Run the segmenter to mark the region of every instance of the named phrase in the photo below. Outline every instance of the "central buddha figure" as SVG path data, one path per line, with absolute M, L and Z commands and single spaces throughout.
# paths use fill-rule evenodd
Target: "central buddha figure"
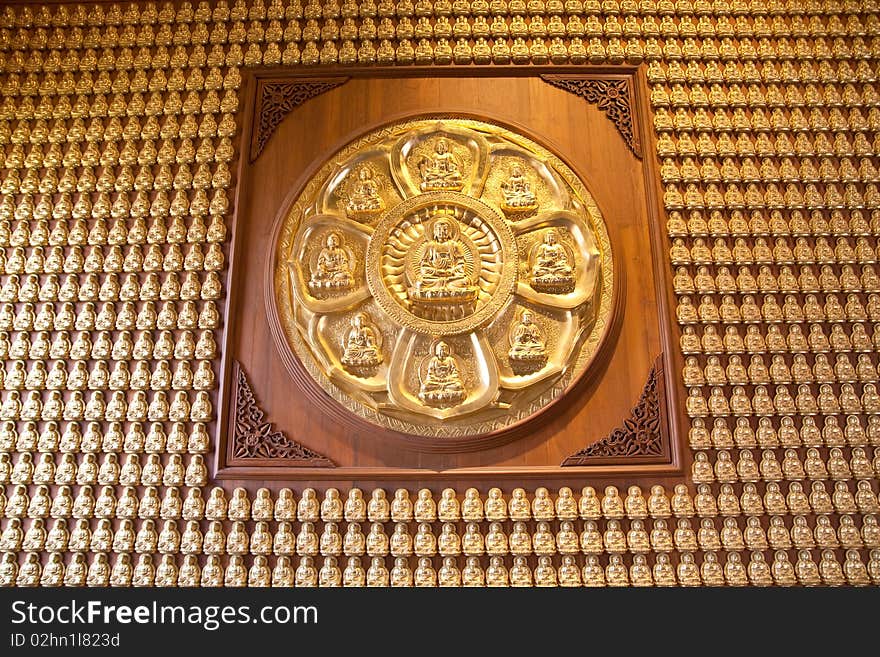
M 351 288 L 354 284 L 354 277 L 351 270 L 350 253 L 342 244 L 339 234 L 331 231 L 326 238 L 325 245 L 320 251 L 311 274 L 309 285 L 313 290 L 345 290 Z
M 432 239 L 426 240 L 421 256 L 418 261 L 414 284 L 408 288 L 407 293 L 411 301 L 418 304 L 438 304 L 443 305 L 473 302 L 477 298 L 478 288 L 474 285 L 473 276 L 468 270 L 465 249 L 461 241 L 453 236 L 454 227 L 451 219 L 440 217 L 432 224 Z
M 383 211 L 386 205 L 379 193 L 379 185 L 371 168 L 366 165 L 358 170 L 357 179 L 351 184 L 351 190 L 346 207 L 346 212 L 349 217 L 357 221 L 366 222 Z
M 356 371 L 366 368 L 374 367 L 382 362 L 382 355 L 380 349 L 380 335 L 372 324 L 368 313 L 358 313 L 351 319 L 351 328 L 346 337 L 344 345 L 344 352 L 341 360 L 343 364 Z
M 423 158 L 419 164 L 419 169 L 422 179 L 420 186 L 421 191 L 446 191 L 450 190 L 457 191 L 463 188 L 461 168 L 454 153 L 450 152 L 448 142 L 445 138 L 441 138 L 436 141 L 433 155 Z
M 430 357 L 427 367 L 423 374 L 420 370 L 420 390 L 418 394 L 419 399 L 426 404 L 438 407 L 449 407 L 460 403 L 467 397 L 457 360 L 447 343 L 439 340 L 434 349 L 434 355 Z
M 534 249 L 531 261 L 531 287 L 537 291 L 553 294 L 561 294 L 569 292 L 573 289 L 575 282 L 573 266 L 566 248 L 559 242 L 556 230 L 550 229 L 545 235 L 542 242 Z

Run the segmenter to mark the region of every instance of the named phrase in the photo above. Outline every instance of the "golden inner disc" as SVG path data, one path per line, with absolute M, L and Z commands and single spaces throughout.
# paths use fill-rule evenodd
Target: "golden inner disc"
M 415 119 L 376 129 L 334 154 L 306 184 L 282 220 L 274 262 L 274 300 L 286 344 L 312 379 L 348 411 L 377 426 L 420 437 L 475 440 L 529 419 L 560 398 L 591 365 L 612 317 L 613 263 L 603 216 L 583 184 L 557 156 L 524 136 L 484 121 L 447 117 Z

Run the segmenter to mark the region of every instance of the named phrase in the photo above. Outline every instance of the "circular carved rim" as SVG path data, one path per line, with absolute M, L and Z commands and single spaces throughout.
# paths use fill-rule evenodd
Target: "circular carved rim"
M 389 316 L 401 325 L 418 332 L 434 335 L 451 335 L 466 332 L 478 327 L 491 318 L 507 303 L 516 283 L 516 267 L 513 258 L 516 251 L 515 238 L 511 229 L 494 209 L 478 200 L 457 192 L 429 192 L 405 199 L 385 215 L 377 225 L 369 241 L 365 262 L 367 284 L 376 301 Z M 432 206 L 456 206 L 465 208 L 487 223 L 497 236 L 501 247 L 502 265 L 502 274 L 492 293 L 490 300 L 465 317 L 451 321 L 434 321 L 420 317 L 406 310 L 391 294 L 382 280 L 381 271 L 382 250 L 389 235 L 405 217 L 417 211 Z
M 355 431 L 367 431 L 373 436 L 398 441 L 401 446 L 423 452 L 446 453 L 472 452 L 499 446 L 525 435 L 535 421 L 547 415 L 548 411 L 568 406 L 576 389 L 582 389 L 591 382 L 606 360 L 612 335 L 616 333 L 620 285 L 619 273 L 613 267 L 611 244 L 603 217 L 577 171 L 524 126 L 505 120 L 462 111 L 454 114 L 435 112 L 396 115 L 340 140 L 332 156 L 309 167 L 298 179 L 296 185 L 287 196 L 275 220 L 272 239 L 274 257 L 266 259 L 267 303 L 271 332 L 282 361 L 293 378 L 310 400 L 339 423 Z M 316 183 L 321 171 L 360 148 L 370 145 L 369 136 L 390 134 L 390 129 L 405 124 L 448 119 L 476 123 L 511 131 L 522 141 L 545 153 L 548 164 L 562 169 L 564 180 L 570 185 L 593 222 L 601 251 L 603 270 L 599 277 L 600 293 L 596 295 L 600 305 L 597 319 L 588 338 L 582 342 L 575 367 L 569 368 L 549 391 L 554 396 L 534 412 L 519 415 L 502 427 L 488 427 L 486 431 L 465 436 L 426 436 L 407 432 L 406 422 L 385 426 L 351 410 L 355 405 L 328 380 L 319 381 L 322 372 L 299 358 L 293 344 L 305 347 L 303 341 L 281 321 L 281 314 L 291 312 L 290 295 L 278 295 L 277 291 L 286 277 L 277 257 L 283 243 L 291 244 L 294 236 L 287 218 L 296 210 L 304 193 Z

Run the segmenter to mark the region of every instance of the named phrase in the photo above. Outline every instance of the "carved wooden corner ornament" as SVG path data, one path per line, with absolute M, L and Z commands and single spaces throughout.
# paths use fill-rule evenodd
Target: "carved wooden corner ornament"
M 597 105 L 615 125 L 630 149 L 638 158 L 642 158 L 641 144 L 634 125 L 633 110 L 634 101 L 632 85 L 629 79 L 592 78 L 588 76 L 545 74 L 540 77 L 549 84 L 579 96 L 589 103 Z
M 336 466 L 330 459 L 288 438 L 281 431 L 273 431 L 272 423 L 265 420 L 263 411 L 259 407 L 246 375 L 239 362 L 234 361 L 234 419 L 232 437 L 232 459 L 277 459 L 280 465 L 306 467 L 319 467 L 332 468 Z
M 342 85 L 350 79 L 347 77 L 333 77 L 329 78 L 312 78 L 287 81 L 258 81 L 259 87 L 256 96 L 255 121 L 250 153 L 250 162 L 255 161 L 262 152 L 265 146 L 279 124 L 293 109 L 318 96 Z
M 565 459 L 560 466 L 582 466 L 595 465 L 597 460 L 620 459 L 623 463 L 627 458 L 643 456 L 662 456 L 666 450 L 665 442 L 667 434 L 663 420 L 663 400 L 665 391 L 662 354 L 654 363 L 639 399 L 626 420 L 607 437 L 590 445 Z

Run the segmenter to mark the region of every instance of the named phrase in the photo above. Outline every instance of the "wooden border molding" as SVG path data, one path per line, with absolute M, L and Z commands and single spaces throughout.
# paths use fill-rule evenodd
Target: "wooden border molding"
M 641 160 L 642 156 L 640 140 L 634 126 L 633 111 L 634 102 L 633 91 L 628 78 L 613 79 L 592 77 L 579 75 L 541 74 L 541 79 L 551 85 L 579 96 L 589 103 L 597 105 L 615 125 L 632 152 Z
M 288 438 L 280 431 L 273 431 L 272 423 L 265 420 L 265 413 L 258 405 L 252 389 L 244 370 L 238 361 L 234 361 L 235 378 L 234 409 L 234 419 L 231 452 L 234 460 L 259 459 L 273 459 L 286 466 L 334 468 L 335 464 L 328 458 Z
M 654 457 L 663 455 L 666 450 L 667 434 L 664 423 L 663 402 L 664 394 L 663 358 L 661 354 L 655 361 L 639 399 L 626 420 L 607 437 L 590 445 L 565 459 L 561 464 L 562 467 L 593 465 L 597 459 L 625 459 L 642 456 Z
M 260 81 L 258 91 L 256 95 L 255 124 L 250 152 L 250 163 L 257 159 L 277 127 L 292 110 L 310 100 L 347 82 L 349 77 L 310 78 L 282 81 Z

